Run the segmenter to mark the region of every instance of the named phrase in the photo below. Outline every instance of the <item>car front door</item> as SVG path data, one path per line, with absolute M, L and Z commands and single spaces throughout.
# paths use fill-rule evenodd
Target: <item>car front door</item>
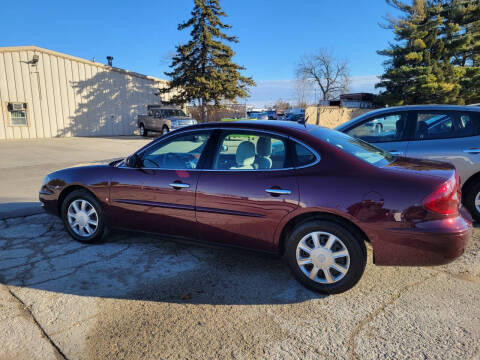
M 253 248 L 269 251 L 275 250 L 274 237 L 275 231 L 282 218 L 298 207 L 299 199 L 297 179 L 290 159 L 288 141 L 285 137 L 254 131 L 224 131 L 220 134 L 217 148 L 211 159 L 211 170 L 202 172 L 197 185 L 196 206 L 197 223 L 199 236 L 202 240 Z
M 344 132 L 351 136 L 352 136 L 373 144 L 393 154 L 394 155 L 405 156 L 408 145 L 408 140 L 407 136 L 409 120 L 408 119 L 408 112 L 404 111 L 396 111 L 370 117 L 358 124 L 356 124 Z
M 187 238 L 196 238 L 195 201 L 195 194 L 204 152 L 211 135 L 210 131 L 193 131 L 175 136 L 171 136 L 148 147 L 139 154 L 141 166 L 137 168 L 129 167 L 123 165 L 111 169 L 110 207 L 108 213 L 109 221 L 116 226 L 155 232 Z
M 479 114 L 475 112 L 449 111 L 419 111 L 415 113 L 416 126 L 414 138 L 409 145 L 407 152 L 408 157 L 428 159 L 449 162 L 455 166 L 460 177 L 463 182 L 467 180 L 472 175 L 480 171 L 480 121 Z

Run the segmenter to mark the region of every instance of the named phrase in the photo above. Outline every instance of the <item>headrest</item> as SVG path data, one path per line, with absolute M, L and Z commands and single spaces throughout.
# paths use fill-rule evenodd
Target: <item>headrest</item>
M 403 130 L 405 126 L 405 121 L 404 119 L 400 119 L 396 121 L 396 128 L 397 132 L 402 131 L 403 131 Z
M 270 137 L 260 137 L 257 142 L 256 149 L 257 155 L 262 156 L 270 156 L 272 152 L 272 148 L 271 139 Z
M 252 142 L 248 141 L 244 141 L 239 144 L 239 145 L 236 152 L 236 162 L 238 166 L 248 166 L 253 164 L 255 160 L 255 146 Z

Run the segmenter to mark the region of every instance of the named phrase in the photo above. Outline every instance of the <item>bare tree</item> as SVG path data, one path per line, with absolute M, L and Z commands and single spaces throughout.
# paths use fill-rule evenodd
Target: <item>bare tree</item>
M 312 88 L 312 81 L 306 78 L 300 78 L 295 80 L 295 87 L 297 102 L 296 107 L 302 108 L 306 107 L 307 103 L 307 97 L 308 93 Z
M 290 103 L 285 101 L 280 98 L 280 99 L 277 100 L 274 106 L 275 109 L 278 110 L 284 111 L 289 109 L 291 108 L 291 104 Z
M 305 54 L 300 60 L 296 68 L 296 76 L 298 80 L 306 80 L 314 82 L 319 88 L 322 94 L 324 100 L 329 100 L 347 91 L 350 81 L 349 70 L 347 61 L 341 61 L 337 59 L 328 51 L 324 49 L 322 49 L 312 54 Z

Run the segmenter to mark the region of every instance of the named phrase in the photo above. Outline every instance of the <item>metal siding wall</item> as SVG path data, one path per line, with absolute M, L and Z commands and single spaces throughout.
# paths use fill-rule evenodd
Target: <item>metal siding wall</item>
M 73 86 L 73 77 L 72 60 L 66 59 L 64 64 L 65 68 L 65 74 L 66 88 L 68 100 L 68 126 L 69 128 L 66 136 L 72 136 L 73 134 L 72 130 L 74 119 L 75 112 L 76 108 L 75 93 Z
M 36 130 L 35 125 L 33 121 L 35 115 L 32 106 L 32 95 L 30 81 L 30 66 L 28 60 L 27 53 L 24 51 L 18 53 L 19 57 L 20 72 L 21 72 L 23 88 L 23 93 L 24 99 L 27 104 L 27 112 L 28 126 L 29 127 L 25 128 L 27 138 L 36 138 Z
M 72 71 L 72 89 L 74 93 L 75 107 L 74 114 L 72 120 L 72 129 L 73 135 L 77 135 L 77 125 L 76 120 L 81 112 L 81 96 L 80 91 L 78 87 L 79 79 L 80 79 L 79 74 L 80 73 L 79 68 L 79 63 L 75 61 L 71 61 Z
M 56 115 L 56 108 L 53 87 L 53 83 L 51 63 L 51 56 L 47 54 L 42 54 L 43 59 L 42 64 L 43 64 L 44 76 L 40 76 L 45 80 L 43 82 L 45 86 L 45 93 L 44 95 L 46 99 L 48 116 L 48 120 L 50 132 L 50 137 L 55 137 L 58 132 L 58 121 Z
M 21 68 L 20 57 L 18 52 L 14 52 L 12 55 L 12 63 L 15 82 L 16 96 L 15 101 L 22 102 L 26 102 L 24 91 L 23 77 Z M 14 128 L 17 133 L 19 133 L 20 138 L 24 139 L 28 138 L 28 127 L 19 126 Z
M 79 86 L 77 90 L 80 97 L 79 112 L 77 116 L 80 116 L 76 119 L 83 119 L 83 123 L 78 121 L 76 125 L 77 130 L 75 135 L 84 136 L 85 134 L 85 126 L 88 126 L 87 122 L 85 119 L 85 111 L 86 113 L 85 106 L 86 106 L 85 102 L 86 94 L 87 94 L 86 85 L 85 64 L 81 63 L 78 63 L 79 78 L 77 86 Z
M 64 124 L 62 110 L 62 104 L 61 106 L 62 98 L 59 86 L 60 86 L 59 82 L 58 69 L 58 58 L 55 56 L 50 56 L 50 66 L 52 85 L 52 93 L 55 106 L 55 110 L 54 108 L 56 122 L 57 130 L 54 136 L 58 136 L 62 135 L 62 131 L 65 127 Z
M 42 116 L 42 126 L 44 137 L 48 138 L 53 136 L 51 123 L 53 120 L 50 114 L 50 101 L 49 97 L 47 93 L 47 88 L 45 72 L 45 59 L 48 55 L 43 53 L 39 53 L 39 62 L 37 66 L 38 73 L 37 76 L 37 81 L 40 83 L 39 98 Z
M 151 79 L 143 78 L 124 73 L 92 63 L 91 64 L 33 49 L 0 52 L 0 139 L 46 138 L 60 136 L 102 136 L 131 135 L 136 129 L 135 116 L 146 111 L 146 105 L 158 103 L 159 98 L 153 95 L 158 83 Z M 11 127 L 6 106 L 6 102 L 26 102 L 29 127 Z M 40 58 L 36 67 L 28 63 L 36 54 Z
M 5 53 L 4 56 L 5 66 L 7 73 L 6 81 L 7 91 L 7 101 L 12 101 L 16 100 L 15 78 L 13 70 L 12 53 Z M 21 133 L 16 129 L 10 125 L 10 121 L 11 120 L 7 119 L 7 139 L 20 138 Z
M 6 85 L 7 83 L 6 76 L 6 72 L 4 58 L 4 54 L 0 52 L 0 139 L 7 139 L 7 121 L 8 123 L 7 114 L 6 103 L 8 100 L 8 90 Z

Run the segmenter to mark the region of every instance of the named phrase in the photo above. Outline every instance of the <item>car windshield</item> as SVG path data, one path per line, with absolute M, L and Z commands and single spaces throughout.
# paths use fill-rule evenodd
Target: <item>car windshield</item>
M 395 160 L 395 156 L 366 142 L 337 131 L 327 131 L 318 127 L 315 127 L 309 132 L 313 135 L 321 140 L 341 149 L 343 151 L 354 156 L 359 159 L 365 162 L 378 167 L 383 167 L 391 163 Z
M 180 116 L 184 117 L 187 116 L 182 110 L 178 109 L 174 109 L 170 110 L 170 116 Z

